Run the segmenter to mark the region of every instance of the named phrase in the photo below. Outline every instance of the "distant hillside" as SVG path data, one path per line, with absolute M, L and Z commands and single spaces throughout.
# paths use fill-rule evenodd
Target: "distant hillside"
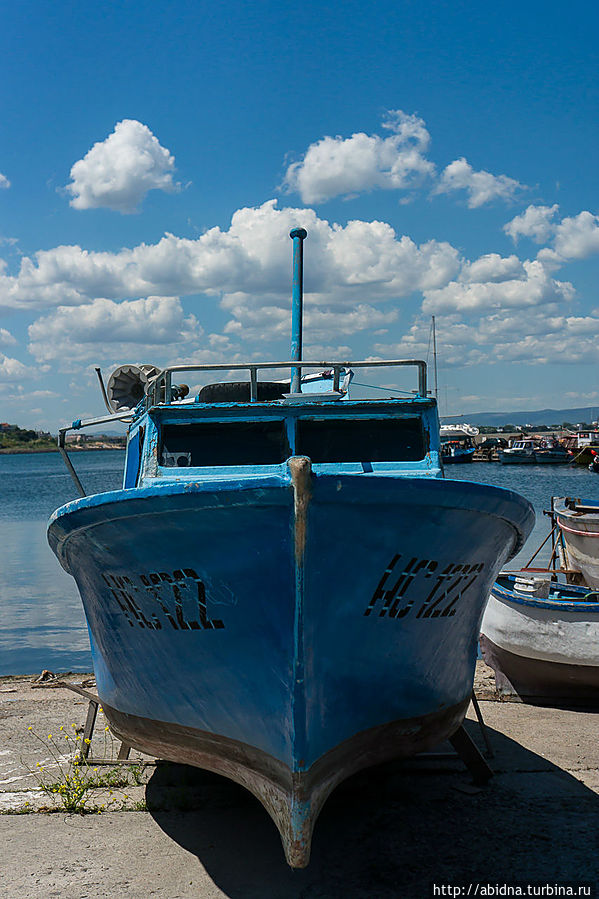
M 564 409 L 548 409 L 533 411 L 480 412 L 466 413 L 456 416 L 441 416 L 441 421 L 448 424 L 462 422 L 466 422 L 480 426 L 501 426 L 507 424 L 513 424 L 517 426 L 560 425 L 566 421 L 573 424 L 582 423 L 590 423 L 598 418 L 599 406 L 591 407 Z

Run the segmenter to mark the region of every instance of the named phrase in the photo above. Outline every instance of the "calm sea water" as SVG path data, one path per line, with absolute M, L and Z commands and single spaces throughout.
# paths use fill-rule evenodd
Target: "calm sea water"
M 91 663 L 87 628 L 74 580 L 62 570 L 46 542 L 46 526 L 49 515 L 60 505 L 75 498 L 77 494 L 60 456 L 56 453 L 19 455 L 0 455 L 0 675 L 37 673 L 45 668 L 55 671 L 90 671 Z M 468 465 L 447 466 L 448 477 L 477 481 L 515 490 L 530 499 L 537 513 L 537 525 L 526 546 L 513 564 L 524 565 L 548 532 L 548 520 L 541 512 L 549 507 L 551 495 L 565 495 L 599 499 L 599 477 L 582 467 L 538 466 L 502 466 L 496 463 L 473 463 Z M 88 494 L 117 488 L 121 485 L 124 455 L 122 451 L 73 453 L 74 464 Z M 547 563 L 551 551 L 548 545 L 538 559 Z
M 46 527 L 49 516 L 57 507 L 76 498 L 78 494 L 59 453 L 0 455 L 0 675 L 38 673 L 44 668 L 54 671 L 90 671 L 92 666 L 87 627 L 74 580 L 63 571 L 47 542 Z M 124 451 L 89 451 L 72 453 L 74 465 L 87 493 L 101 492 L 121 486 L 124 460 Z

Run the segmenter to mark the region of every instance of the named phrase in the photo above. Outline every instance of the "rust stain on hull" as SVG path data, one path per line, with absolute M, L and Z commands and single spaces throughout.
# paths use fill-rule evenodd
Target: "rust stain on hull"
M 289 459 L 287 463 L 291 474 L 294 493 L 295 537 L 295 560 L 298 565 L 303 562 L 307 536 L 307 512 L 311 496 L 311 461 L 308 457 L 298 456 Z

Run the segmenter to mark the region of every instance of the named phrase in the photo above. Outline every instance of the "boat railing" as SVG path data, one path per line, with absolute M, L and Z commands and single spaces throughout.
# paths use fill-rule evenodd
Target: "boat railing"
M 81 497 L 86 496 L 86 493 L 76 472 L 66 449 L 66 435 L 71 431 L 79 431 L 84 428 L 110 423 L 115 423 L 119 422 L 129 424 L 132 420 L 132 410 L 126 410 L 108 415 L 85 420 L 78 419 L 73 421 L 71 425 L 61 427 L 58 431 L 57 442 L 58 449 L 63 459 L 71 477 Z
M 173 384 L 173 375 L 184 372 L 201 372 L 236 371 L 248 373 L 250 388 L 250 402 L 257 402 L 258 392 L 258 371 L 292 368 L 293 373 L 298 367 L 298 361 L 263 362 L 208 364 L 181 364 L 163 369 L 147 384 L 145 402 L 147 408 L 159 404 L 168 404 L 177 398 L 176 385 Z M 372 360 L 353 362 L 300 361 L 299 369 L 320 369 L 332 372 L 332 392 L 339 392 L 341 374 L 349 369 L 364 368 L 399 367 L 416 367 L 418 371 L 418 387 L 414 394 L 425 399 L 428 395 L 427 386 L 427 369 L 425 361 L 410 359 L 408 360 Z M 292 392 L 301 393 L 301 382 L 300 389 Z

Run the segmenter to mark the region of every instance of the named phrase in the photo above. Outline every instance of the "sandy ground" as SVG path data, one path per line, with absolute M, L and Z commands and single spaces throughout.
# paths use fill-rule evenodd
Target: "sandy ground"
M 242 788 L 220 777 L 200 770 L 161 763 L 142 769 L 137 755 L 132 766 L 116 772 L 123 786 L 94 789 L 89 804 L 107 808 L 97 815 L 21 811 L 52 807 L 52 800 L 39 790 L 39 777 L 58 778 L 49 749 L 48 734 L 59 747 L 65 732 L 75 735 L 86 719 L 87 701 L 65 689 L 33 689 L 29 678 L 0 678 L 0 875 L 1 899 L 60 897 L 66 899 L 124 896 L 137 898 L 230 897 L 237 899 L 288 899 L 433 897 L 433 886 L 525 884 L 590 883 L 599 887 L 599 713 L 493 701 L 491 673 L 479 662 L 477 690 L 495 756 L 490 762 L 496 774 L 485 789 L 475 788 L 460 759 L 416 760 L 377 767 L 351 778 L 331 795 L 316 825 L 310 867 L 298 872 L 286 866 L 276 828 L 258 802 Z M 90 754 L 115 758 L 116 749 L 100 715 Z M 466 729 L 483 749 L 480 733 L 471 707 Z M 99 767 L 97 777 L 115 769 Z

